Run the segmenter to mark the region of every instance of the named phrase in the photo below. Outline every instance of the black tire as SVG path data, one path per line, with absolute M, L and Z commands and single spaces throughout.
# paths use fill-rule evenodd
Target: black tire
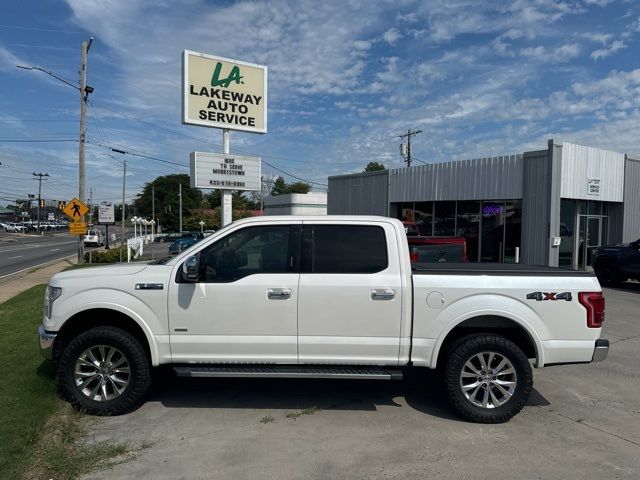
M 151 383 L 150 364 L 144 349 L 135 337 L 123 330 L 113 327 L 96 327 L 80 334 L 72 340 L 64 349 L 58 364 L 57 377 L 61 395 L 70 402 L 75 409 L 94 415 L 119 415 L 129 411 L 141 403 Z M 76 383 L 75 378 L 76 363 L 87 349 L 99 346 L 107 346 L 118 350 L 126 360 L 129 366 L 128 383 L 122 392 L 113 399 L 97 400 L 88 397 Z M 111 394 L 115 390 L 111 386 Z
M 606 261 L 601 261 L 594 265 L 594 271 L 597 277 L 599 282 L 603 285 L 613 285 L 621 283 L 625 280 L 622 275 L 614 261 Z
M 477 423 L 502 423 L 507 421 L 519 412 L 528 402 L 533 385 L 533 378 L 531 366 L 526 356 L 518 346 L 506 338 L 499 335 L 487 334 L 480 334 L 456 344 L 450 349 L 445 368 L 445 385 L 449 399 L 453 406 L 464 418 Z M 487 352 L 492 352 L 505 359 L 511 363 L 515 372 L 514 377 L 503 377 L 502 379 L 515 380 L 515 387 L 510 397 L 506 396 L 507 400 L 502 404 L 485 407 L 473 403 L 463 391 L 462 382 L 462 373 L 466 363 L 478 355 Z M 481 385 L 479 389 L 474 388 L 470 392 L 484 393 L 487 388 Z M 492 382 L 491 378 L 478 377 L 487 385 Z M 498 395 L 503 395 L 493 387 L 489 388 Z M 483 384 L 475 379 L 468 381 Z M 489 368 L 498 366 L 492 363 Z M 475 400 L 480 401 L 476 393 Z M 485 373 L 490 374 L 491 370 Z

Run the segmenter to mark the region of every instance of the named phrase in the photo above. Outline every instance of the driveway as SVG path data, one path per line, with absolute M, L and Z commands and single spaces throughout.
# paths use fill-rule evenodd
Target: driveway
M 535 388 L 529 406 L 507 424 L 489 426 L 463 422 L 452 413 L 433 373 L 414 374 L 403 382 L 209 379 L 183 380 L 164 374 L 157 380 L 147 402 L 136 411 L 124 416 L 101 419 L 91 440 L 108 440 L 152 443 L 137 459 L 88 478 L 219 479 L 458 479 L 640 479 L 640 284 L 630 282 L 625 289 L 606 289 L 607 309 L 604 336 L 613 342 L 608 360 L 599 364 L 552 367 L 535 372 Z

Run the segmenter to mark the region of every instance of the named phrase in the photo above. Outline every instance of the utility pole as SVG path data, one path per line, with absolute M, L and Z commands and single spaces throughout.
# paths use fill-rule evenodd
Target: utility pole
M 155 221 L 155 187 L 156 186 L 152 185 L 152 221 L 156 222 Z
M 126 159 L 122 162 L 123 166 L 123 170 L 122 193 L 122 204 L 121 227 L 121 241 L 119 254 L 120 256 L 120 263 L 122 263 L 123 247 L 125 240 L 125 212 L 126 208 L 125 201 L 126 174 L 127 163 Z
M 398 138 L 407 138 L 407 148 L 406 152 L 405 161 L 407 163 L 407 167 L 410 167 L 412 159 L 411 154 L 411 137 L 420 133 L 422 133 L 422 130 L 419 130 L 413 131 L 409 128 L 407 132 L 408 133 L 399 135 Z
M 179 187 L 179 232 L 181 235 L 182 231 L 182 224 L 183 226 L 182 219 L 182 186 L 180 182 Z
M 93 36 L 91 36 L 88 42 L 83 41 L 81 45 L 81 58 L 80 81 L 80 123 L 79 146 L 79 200 L 85 203 L 85 150 L 87 99 L 89 94 L 93 92 L 93 88 L 87 86 L 87 56 L 93 40 Z M 80 234 L 78 237 L 78 263 L 84 262 L 84 245 L 83 238 Z
M 41 189 L 43 178 L 46 180 L 47 179 L 43 177 L 49 177 L 49 173 L 37 173 L 33 172 L 34 179 L 39 180 L 38 194 L 37 217 L 37 234 L 40 234 L 40 216 L 42 199 L 41 194 Z

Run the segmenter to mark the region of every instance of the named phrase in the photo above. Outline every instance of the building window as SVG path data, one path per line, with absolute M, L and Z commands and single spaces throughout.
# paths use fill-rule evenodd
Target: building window
M 433 221 L 432 223 L 433 215 L 433 202 L 416 202 L 414 205 L 414 220 L 422 236 L 433 236 Z
M 515 263 L 516 259 L 516 248 L 520 248 L 521 236 L 521 230 L 522 208 L 520 200 L 514 200 L 510 201 L 506 201 L 504 214 L 505 218 L 505 223 L 504 246 L 503 261 L 507 263 Z
M 482 202 L 482 224 L 481 247 L 481 262 L 498 262 L 502 261 L 503 248 L 504 242 L 504 229 L 505 205 L 502 201 Z
M 461 201 L 457 203 L 456 226 L 456 236 L 461 236 L 465 238 L 466 242 L 469 261 L 478 261 L 480 218 L 480 201 Z
M 455 223 L 456 201 L 448 201 L 446 202 L 436 202 L 434 208 L 434 236 L 455 236 Z

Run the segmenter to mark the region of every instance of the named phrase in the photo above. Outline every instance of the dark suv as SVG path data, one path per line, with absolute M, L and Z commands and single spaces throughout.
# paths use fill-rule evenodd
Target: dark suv
M 613 284 L 622 282 L 628 279 L 633 279 L 640 280 L 640 239 L 628 244 L 623 244 L 600 247 L 594 250 L 592 256 L 592 265 L 597 277 L 601 284 Z

